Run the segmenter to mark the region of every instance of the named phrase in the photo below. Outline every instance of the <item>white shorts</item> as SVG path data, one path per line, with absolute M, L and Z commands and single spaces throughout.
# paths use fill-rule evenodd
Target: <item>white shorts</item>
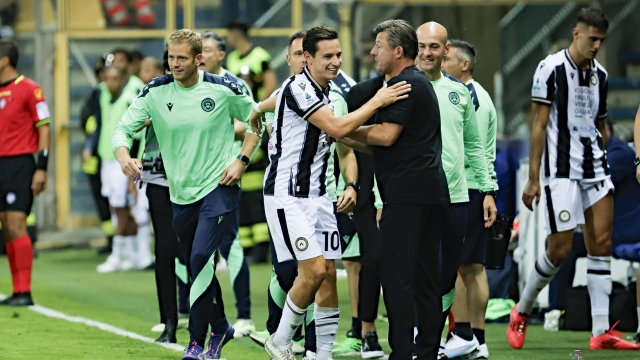
M 562 178 L 545 178 L 543 181 L 546 205 L 547 233 L 551 234 L 574 229 L 579 225 L 584 225 L 585 221 L 584 212 L 615 189 L 610 178 L 601 179 L 596 181 L 592 180 L 578 180 Z
M 123 208 L 128 206 L 127 195 L 128 197 L 128 186 L 129 180 L 127 176 L 123 174 L 121 166 L 117 160 L 111 160 L 101 162 L 101 180 L 102 184 L 101 191 L 101 195 L 107 198 L 111 207 L 116 208 Z
M 326 259 L 340 259 L 342 254 L 340 237 L 333 209 L 333 204 L 328 196 L 309 198 L 299 198 L 288 196 L 264 196 L 264 203 L 266 216 L 276 252 L 278 263 L 294 259 L 301 261 L 317 257 L 321 255 Z

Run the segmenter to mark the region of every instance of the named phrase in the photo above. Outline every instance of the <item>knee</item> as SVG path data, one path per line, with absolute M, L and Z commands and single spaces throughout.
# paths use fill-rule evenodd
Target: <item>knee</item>
M 469 280 L 474 279 L 479 276 L 484 272 L 485 272 L 485 268 L 484 265 L 480 264 L 463 264 L 465 265 L 461 265 L 459 269 L 463 279 L 465 283 Z
M 26 220 L 22 221 L 18 219 L 12 219 L 10 218 L 2 225 L 6 227 L 5 230 L 9 238 L 8 240 L 12 240 L 27 234 Z
M 555 267 L 559 267 L 568 259 L 571 254 L 572 250 L 571 246 L 564 246 L 562 247 L 554 248 L 553 251 L 547 251 L 547 256 L 551 262 Z
M 329 271 L 325 261 L 322 257 L 318 257 L 308 264 L 306 264 L 301 272 L 302 277 L 304 281 L 310 284 L 315 288 L 319 287 L 325 279 L 326 276 Z M 334 278 L 335 276 L 335 266 L 333 269 Z
M 200 252 L 193 252 L 190 256 L 190 265 L 191 269 L 202 269 L 209 261 L 211 257 L 212 256 L 207 256 L 207 254 Z

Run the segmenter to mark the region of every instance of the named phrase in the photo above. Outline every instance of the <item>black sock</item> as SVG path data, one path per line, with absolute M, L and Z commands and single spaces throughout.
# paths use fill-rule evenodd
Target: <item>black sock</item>
M 361 336 L 362 330 L 362 323 L 359 318 L 353 317 L 352 318 L 352 322 L 351 329 L 353 337 L 354 338 L 359 339 L 363 336 Z
M 473 328 L 473 333 L 476 337 L 480 345 L 485 344 L 485 331 L 486 330 L 482 329 Z
M 464 340 L 469 341 L 473 340 L 473 332 L 471 326 L 469 322 L 456 322 L 455 327 L 455 334 Z

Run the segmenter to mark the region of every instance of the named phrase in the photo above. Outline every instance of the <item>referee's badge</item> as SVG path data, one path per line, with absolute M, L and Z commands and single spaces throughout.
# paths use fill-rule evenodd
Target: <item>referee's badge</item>
M 295 244 L 296 248 L 300 251 L 305 251 L 308 247 L 308 241 L 307 239 L 303 237 L 300 237 L 296 239 Z
M 210 98 L 205 98 L 201 103 L 201 108 L 206 112 L 210 112 L 214 110 L 215 106 L 215 102 Z
M 460 102 L 460 98 L 457 92 L 451 92 L 448 97 L 449 97 L 450 102 L 454 104 L 454 105 L 458 105 Z
M 570 213 L 568 211 L 564 210 L 559 213 L 559 219 L 563 222 L 568 222 L 570 219 Z
M 590 81 L 592 85 L 597 85 L 598 81 L 598 80 L 596 75 L 592 73 L 590 77 Z
M 8 192 L 6 196 L 6 203 L 10 205 L 13 205 L 16 201 L 17 198 L 15 193 L 11 192 Z

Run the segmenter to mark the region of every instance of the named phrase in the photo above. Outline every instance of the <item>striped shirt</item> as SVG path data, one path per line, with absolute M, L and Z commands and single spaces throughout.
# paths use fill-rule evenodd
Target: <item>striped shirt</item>
M 329 99 L 329 87 L 323 89 L 311 76 L 306 67 L 302 72 L 287 79 L 282 86 L 277 99 L 272 133 L 268 147 L 270 163 L 266 170 L 264 184 L 264 194 L 273 196 L 318 197 L 326 194 L 326 175 L 330 151 L 330 146 L 327 141 L 326 133 L 308 121 L 313 114 L 324 106 L 329 106 L 333 111 L 333 106 Z
M 543 161 L 544 176 L 552 178 L 588 179 L 599 180 L 609 176 L 609 168 L 603 146 L 602 136 L 597 128 L 597 121 L 608 117 L 606 101 L 608 86 L 607 72 L 595 59 L 590 61 L 590 68 L 584 72 L 578 68 L 567 50 L 550 55 L 540 63 L 534 75 L 531 101 L 551 106 Z

